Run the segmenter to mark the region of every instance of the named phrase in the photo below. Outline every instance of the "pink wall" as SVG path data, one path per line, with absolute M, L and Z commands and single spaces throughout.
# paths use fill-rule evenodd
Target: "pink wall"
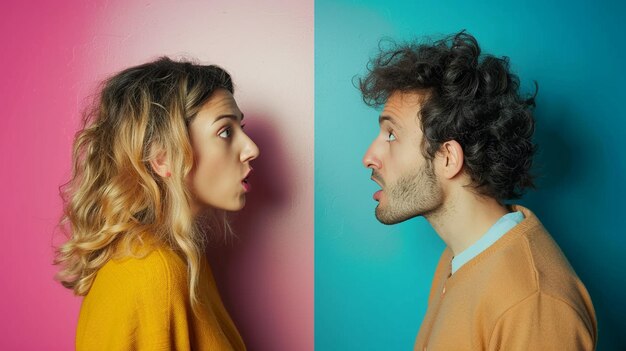
M 71 142 L 84 101 L 102 78 L 125 67 L 143 62 L 160 55 L 190 55 L 203 61 L 220 64 L 234 75 L 238 103 L 246 115 L 247 131 L 261 148 L 261 156 L 255 163 L 256 173 L 248 205 L 236 218 L 239 240 L 230 245 L 211 248 L 209 252 L 223 297 L 250 350 L 313 350 L 313 2 L 265 1 L 182 1 L 75 1 L 2 3 L 0 74 L 0 97 L 4 113 L 0 118 L 0 185 L 0 220 L 3 248 L 0 258 L 0 349 L 67 350 L 73 347 L 74 332 L 80 300 L 51 279 L 57 269 L 51 265 L 53 232 L 60 210 L 57 187 L 69 177 Z

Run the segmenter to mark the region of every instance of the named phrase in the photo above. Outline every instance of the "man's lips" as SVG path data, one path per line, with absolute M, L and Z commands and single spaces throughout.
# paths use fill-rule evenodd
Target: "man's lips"
M 373 195 L 373 199 L 376 201 L 380 201 L 380 197 L 382 193 L 382 190 L 380 190 L 376 191 Z
M 383 178 L 380 174 L 380 173 L 375 170 L 372 170 L 372 173 L 370 179 L 378 184 L 379 186 L 384 187 L 385 182 Z
M 382 187 L 382 185 L 380 181 L 379 181 L 377 177 L 373 176 L 370 179 L 376 183 L 380 186 Z
M 373 199 L 376 201 L 380 201 L 380 198 L 382 194 L 382 189 L 377 191 L 373 194 Z M 381 183 L 377 178 L 379 177 L 374 177 L 376 176 L 372 175 L 371 180 L 373 181 L 377 184 L 382 187 Z

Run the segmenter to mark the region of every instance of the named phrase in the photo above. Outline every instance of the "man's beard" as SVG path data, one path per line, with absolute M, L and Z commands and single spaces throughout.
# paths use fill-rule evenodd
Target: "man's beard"
M 396 224 L 417 216 L 425 216 L 437 210 L 442 205 L 443 194 L 436 177 L 433 166 L 432 161 L 426 160 L 425 166 L 418 168 L 403 175 L 393 184 L 383 187 L 383 191 L 386 197 L 386 204 L 384 207 L 379 203 L 375 210 L 376 217 L 382 224 Z M 381 179 L 379 175 L 375 174 L 372 177 Z

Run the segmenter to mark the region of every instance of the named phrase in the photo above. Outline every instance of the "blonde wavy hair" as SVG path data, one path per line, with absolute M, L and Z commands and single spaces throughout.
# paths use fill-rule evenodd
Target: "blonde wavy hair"
M 84 115 L 82 129 L 77 132 L 73 145 L 72 166 L 72 177 L 61 189 L 64 208 L 60 226 L 69 239 L 56 249 L 55 264 L 61 266 L 56 278 L 77 295 L 87 295 L 99 269 L 112 258 L 143 255 L 136 247 L 144 247 L 148 240 L 164 243 L 180 254 L 187 262 L 191 303 L 194 308 L 198 305 L 197 290 L 201 263 L 205 248 L 207 223 L 223 225 L 210 225 L 208 229 L 226 231 L 230 230 L 223 211 L 210 211 L 212 222 L 200 221 L 192 213 L 190 205 L 192 197 L 184 179 L 193 167 L 194 158 L 188 132 L 188 126 L 206 101 L 219 88 L 234 92 L 230 75 L 219 66 L 198 64 L 187 61 L 176 61 L 164 57 L 155 61 L 126 69 L 104 81 L 96 102 Z M 171 177 L 164 178 L 156 175 L 149 163 L 162 151 L 166 152 L 171 168 Z

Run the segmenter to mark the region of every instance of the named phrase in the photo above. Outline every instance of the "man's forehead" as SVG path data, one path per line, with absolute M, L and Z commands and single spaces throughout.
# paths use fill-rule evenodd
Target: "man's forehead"
M 390 95 L 385 104 L 379 120 L 381 122 L 388 119 L 392 122 L 400 122 L 406 118 L 417 117 L 422 104 L 425 98 L 425 94 L 423 92 L 411 91 L 406 92 L 396 91 Z M 392 117 L 390 118 L 381 118 L 383 117 Z
M 391 108 L 404 108 L 419 107 L 424 101 L 427 95 L 427 93 L 423 91 L 395 91 L 390 94 L 384 106 L 384 109 Z

